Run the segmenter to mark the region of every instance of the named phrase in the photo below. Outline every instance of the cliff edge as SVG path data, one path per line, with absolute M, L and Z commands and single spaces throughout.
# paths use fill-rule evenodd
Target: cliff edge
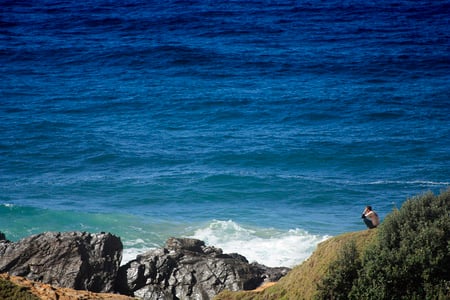
M 221 293 L 213 299 L 218 300 L 245 300 L 252 299 L 256 300 L 261 299 L 267 300 L 292 299 L 305 299 L 309 300 L 313 298 L 317 290 L 316 286 L 326 273 L 331 263 L 337 259 L 338 254 L 345 244 L 354 241 L 359 252 L 362 253 L 372 242 L 376 237 L 377 229 L 346 233 L 329 239 L 319 244 L 317 248 L 310 257 L 301 264 L 295 267 L 275 284 L 267 288 L 253 291 L 244 291 L 234 292 L 226 291 Z

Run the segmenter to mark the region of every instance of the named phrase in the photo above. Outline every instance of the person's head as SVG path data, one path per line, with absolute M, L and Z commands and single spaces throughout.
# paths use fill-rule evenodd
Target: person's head
M 372 207 L 369 205 L 367 206 L 366 207 L 367 212 L 368 211 L 372 211 Z

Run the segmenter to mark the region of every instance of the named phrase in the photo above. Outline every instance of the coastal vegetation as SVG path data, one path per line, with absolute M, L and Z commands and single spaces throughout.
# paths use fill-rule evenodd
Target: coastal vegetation
M 39 300 L 39 298 L 33 294 L 31 292 L 29 288 L 21 286 L 15 284 L 9 280 L 2 277 L 0 277 L 0 299 L 7 300 Z
M 407 200 L 402 207 L 391 212 L 377 229 L 345 234 L 332 238 L 320 244 L 312 256 L 301 265 L 296 267 L 276 284 L 260 292 L 223 292 L 217 296 L 215 300 L 268 299 L 436 299 L 450 299 L 450 188 L 437 196 L 430 192 Z

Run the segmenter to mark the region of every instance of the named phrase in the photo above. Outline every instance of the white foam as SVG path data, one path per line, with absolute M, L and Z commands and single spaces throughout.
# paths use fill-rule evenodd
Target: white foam
M 121 265 L 123 265 L 135 259 L 139 255 L 144 253 L 150 250 L 156 248 L 154 247 L 148 247 L 143 239 L 137 238 L 139 239 L 125 241 L 124 243 L 124 247 L 122 255 L 122 260 Z
M 415 185 L 434 186 L 446 186 L 450 185 L 450 182 L 443 181 L 441 182 L 430 181 L 420 180 L 405 181 L 397 180 L 377 180 L 379 181 L 375 181 L 368 183 L 372 185 L 389 184 Z
M 223 249 L 223 253 L 238 253 L 244 256 L 251 262 L 257 262 L 270 267 L 293 267 L 299 264 L 309 257 L 315 249 L 318 243 L 330 237 L 326 236 L 313 235 L 302 229 L 294 229 L 282 231 L 271 228 L 251 228 L 242 226 L 231 220 L 226 221 L 220 220 L 213 220 L 204 226 L 195 230 L 192 234 L 186 237 L 199 239 L 204 241 L 208 245 Z M 131 240 L 124 241 L 124 248 L 123 252 L 122 265 L 134 260 L 139 255 L 153 249 L 162 247 L 151 242 L 139 238 Z
M 124 265 L 129 262 L 136 259 L 137 256 L 146 252 L 151 249 L 146 248 L 148 249 L 138 248 L 133 247 L 131 248 L 124 248 L 123 251 L 121 265 Z
M 255 229 L 245 228 L 230 220 L 226 221 L 215 220 L 203 228 L 196 230 L 194 234 L 190 237 L 202 240 L 208 245 L 221 248 L 226 253 L 238 253 L 244 256 L 251 262 L 255 261 L 270 267 L 279 267 L 281 266 L 292 267 L 299 264 L 309 257 L 316 247 L 318 243 L 328 238 L 328 236 L 323 236 L 313 235 L 301 229 L 294 229 L 286 231 L 275 230 L 270 228 L 262 229 Z

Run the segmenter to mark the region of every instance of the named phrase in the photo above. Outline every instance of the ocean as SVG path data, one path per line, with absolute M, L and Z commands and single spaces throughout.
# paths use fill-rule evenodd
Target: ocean
M 438 193 L 450 186 L 450 1 L 352 1 L 348 0 L 272 1 L 143 0 L 107 1 L 40 0 L 36 1 L 0 0 L 0 230 L 11 241 L 46 231 L 106 231 L 120 236 L 124 245 L 124 263 L 147 250 L 162 246 L 170 236 L 198 238 L 229 253 L 237 252 L 254 261 L 271 266 L 295 266 L 308 257 L 319 242 L 344 232 L 366 230 L 359 216 L 366 205 L 371 205 L 382 219 L 409 198 L 428 192 Z

